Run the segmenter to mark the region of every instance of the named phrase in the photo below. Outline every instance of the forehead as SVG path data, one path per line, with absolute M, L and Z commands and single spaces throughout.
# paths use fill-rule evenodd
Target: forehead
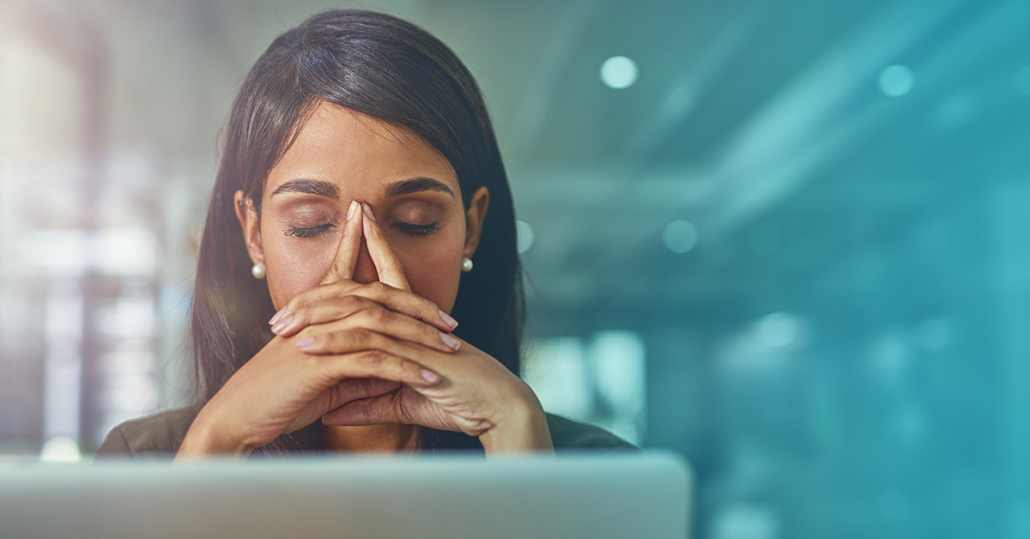
M 296 178 L 308 178 L 330 181 L 338 185 L 344 196 L 370 198 L 383 193 L 387 185 L 395 181 L 418 177 L 430 177 L 445 183 L 456 193 L 460 192 L 455 172 L 448 161 L 436 148 L 410 131 L 387 123 L 383 121 L 333 104 L 322 102 L 316 108 L 302 127 L 295 141 L 270 173 L 265 190 L 266 196 L 281 184 Z

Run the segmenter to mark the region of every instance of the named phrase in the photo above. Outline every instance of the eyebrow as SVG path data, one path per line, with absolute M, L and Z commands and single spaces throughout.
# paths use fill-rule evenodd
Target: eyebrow
M 386 190 L 386 197 L 395 197 L 418 192 L 429 191 L 439 191 L 449 194 L 452 198 L 455 196 L 452 190 L 445 184 L 435 179 L 422 177 L 392 183 Z
M 319 180 L 301 178 L 288 181 L 279 186 L 272 192 L 271 196 L 289 192 L 309 194 L 327 198 L 338 199 L 340 195 L 338 187 L 330 182 Z M 419 177 L 393 183 L 386 189 L 386 197 L 390 198 L 418 192 L 431 191 L 445 192 L 453 198 L 455 196 L 452 190 L 445 184 L 435 179 L 424 177 Z
M 326 181 L 309 179 L 293 179 L 281 185 L 273 191 L 271 196 L 291 192 L 309 194 L 321 197 L 339 199 L 339 189 L 335 184 Z

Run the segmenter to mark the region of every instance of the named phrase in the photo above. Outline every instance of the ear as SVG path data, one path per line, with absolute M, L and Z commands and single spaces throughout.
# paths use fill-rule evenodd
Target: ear
M 264 263 L 263 251 L 261 243 L 261 236 L 258 216 L 252 200 L 244 195 L 243 190 L 237 190 L 234 195 L 234 203 L 236 216 L 241 226 L 246 247 L 251 260 L 255 264 L 260 263 Z
M 483 225 L 489 204 L 489 192 L 486 186 L 481 186 L 473 193 L 466 216 L 466 234 L 463 252 L 463 256 L 471 259 L 477 248 L 481 235 Z

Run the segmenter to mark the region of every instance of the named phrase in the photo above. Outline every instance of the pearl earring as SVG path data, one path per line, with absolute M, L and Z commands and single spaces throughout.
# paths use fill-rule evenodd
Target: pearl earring
M 466 273 L 470 272 L 473 268 L 473 261 L 469 258 L 464 258 L 462 262 L 461 268 L 462 272 Z
M 255 263 L 252 267 L 252 275 L 257 279 L 261 279 L 265 278 L 266 274 L 266 268 L 264 264 L 259 262 L 260 263 Z

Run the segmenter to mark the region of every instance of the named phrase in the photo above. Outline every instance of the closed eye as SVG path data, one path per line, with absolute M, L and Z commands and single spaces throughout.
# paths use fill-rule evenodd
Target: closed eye
M 415 236 L 428 236 L 442 229 L 437 221 L 426 225 L 421 225 L 409 223 L 396 223 L 392 226 L 406 233 Z
M 308 238 L 316 236 L 327 230 L 335 227 L 335 223 L 329 222 L 313 227 L 301 227 L 291 226 L 283 232 L 285 236 L 301 238 Z

